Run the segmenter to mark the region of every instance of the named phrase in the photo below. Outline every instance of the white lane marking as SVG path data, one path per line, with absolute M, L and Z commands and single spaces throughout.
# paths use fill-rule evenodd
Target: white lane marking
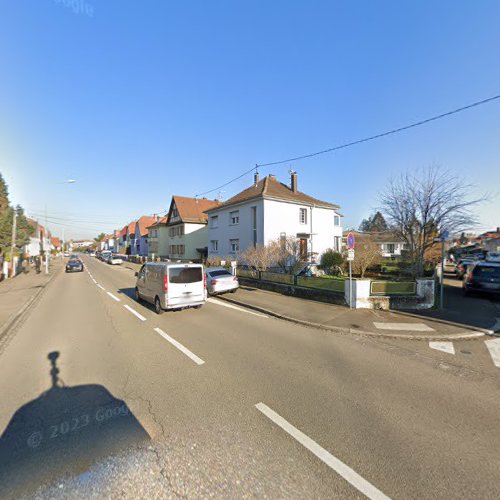
M 260 317 L 267 318 L 268 318 L 268 316 L 264 314 L 256 312 L 250 311 L 247 309 L 230 304 L 211 298 L 207 298 L 207 302 L 225 307 L 233 309 L 253 315 Z
M 378 500 L 389 499 L 386 495 L 362 477 L 347 465 L 323 448 L 317 443 L 287 421 L 262 402 L 255 405 L 257 409 L 301 444 L 353 486 L 359 491 L 369 498 Z
M 373 322 L 374 326 L 379 329 L 391 330 L 412 331 L 434 331 L 434 329 L 427 325 L 422 323 L 389 323 Z
M 146 321 L 146 318 L 134 310 L 134 309 L 127 305 L 124 305 L 124 309 L 125 308 L 128 310 L 138 318 L 143 321 Z
M 494 364 L 496 367 L 500 368 L 500 338 L 496 338 L 498 339 L 485 340 L 486 347 L 487 347 Z
M 201 365 L 205 363 L 204 361 L 189 350 L 180 343 L 171 337 L 159 328 L 155 327 L 154 330 L 166 340 L 171 343 L 171 344 L 182 352 L 198 365 Z
M 429 346 L 430 348 L 454 355 L 455 351 L 453 342 L 444 341 L 440 342 L 435 341 L 437 342 L 430 341 Z
M 121 300 L 110 292 L 107 292 L 108 295 L 114 300 L 118 302 Z
M 97 283 L 96 282 L 97 286 L 98 287 L 103 290 L 105 290 L 105 288 L 101 285 Z

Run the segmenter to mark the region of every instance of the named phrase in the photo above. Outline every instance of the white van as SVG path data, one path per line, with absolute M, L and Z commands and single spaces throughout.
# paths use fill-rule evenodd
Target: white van
M 136 275 L 137 279 L 135 291 L 137 301 L 144 300 L 154 304 L 156 312 L 160 314 L 165 310 L 186 308 L 191 307 L 200 308 L 205 302 L 207 297 L 206 288 L 206 278 L 202 264 L 165 262 L 144 264 Z

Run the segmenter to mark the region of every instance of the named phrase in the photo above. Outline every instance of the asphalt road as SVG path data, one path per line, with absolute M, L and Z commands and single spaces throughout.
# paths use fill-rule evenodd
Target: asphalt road
M 307 328 L 233 307 L 214 299 L 201 309 L 156 315 L 152 309 L 131 299 L 135 279 L 131 270 L 84 258 L 88 272 L 58 275 L 0 354 L 0 498 L 10 498 L 24 494 L 42 498 L 124 497 L 129 498 L 207 497 L 314 498 L 497 498 L 500 487 L 500 435 L 498 428 L 500 409 L 498 367 L 455 357 L 448 363 L 445 353 L 430 350 L 426 344 L 342 335 Z M 484 339 L 467 343 L 479 352 Z

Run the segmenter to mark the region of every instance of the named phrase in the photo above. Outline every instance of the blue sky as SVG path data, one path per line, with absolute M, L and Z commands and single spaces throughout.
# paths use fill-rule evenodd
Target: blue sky
M 172 194 L 191 196 L 217 186 L 255 165 L 312 152 L 404 125 L 500 93 L 500 1 L 471 1 L 248 1 L 0 0 L 0 170 L 8 182 L 12 200 L 39 217 L 47 209 L 53 230 L 68 237 L 86 237 L 124 225 L 133 218 L 167 209 Z M 377 206 L 377 196 L 392 174 L 438 163 L 478 185 L 475 194 L 489 192 L 492 200 L 479 210 L 483 228 L 500 226 L 500 100 L 425 126 L 366 144 L 291 164 L 261 169 L 261 176 L 270 173 L 287 182 L 289 166 L 299 173 L 299 189 L 315 197 L 342 205 L 345 226 L 355 226 Z M 251 174 L 223 189 L 225 199 L 251 184 Z M 59 184 L 66 178 L 78 179 L 74 185 Z

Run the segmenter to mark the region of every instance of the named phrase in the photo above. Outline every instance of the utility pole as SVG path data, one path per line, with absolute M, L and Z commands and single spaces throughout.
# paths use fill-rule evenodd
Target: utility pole
M 48 231 L 47 212 L 47 208 L 45 204 L 45 243 L 44 248 L 46 245 L 45 254 L 45 274 L 49 274 L 49 263 L 50 243 L 48 237 Z
M 13 221 L 12 232 L 11 251 L 10 255 L 11 259 L 11 277 L 14 277 L 15 273 L 14 256 L 14 251 L 16 246 L 17 230 L 17 210 L 15 207 L 13 210 Z

